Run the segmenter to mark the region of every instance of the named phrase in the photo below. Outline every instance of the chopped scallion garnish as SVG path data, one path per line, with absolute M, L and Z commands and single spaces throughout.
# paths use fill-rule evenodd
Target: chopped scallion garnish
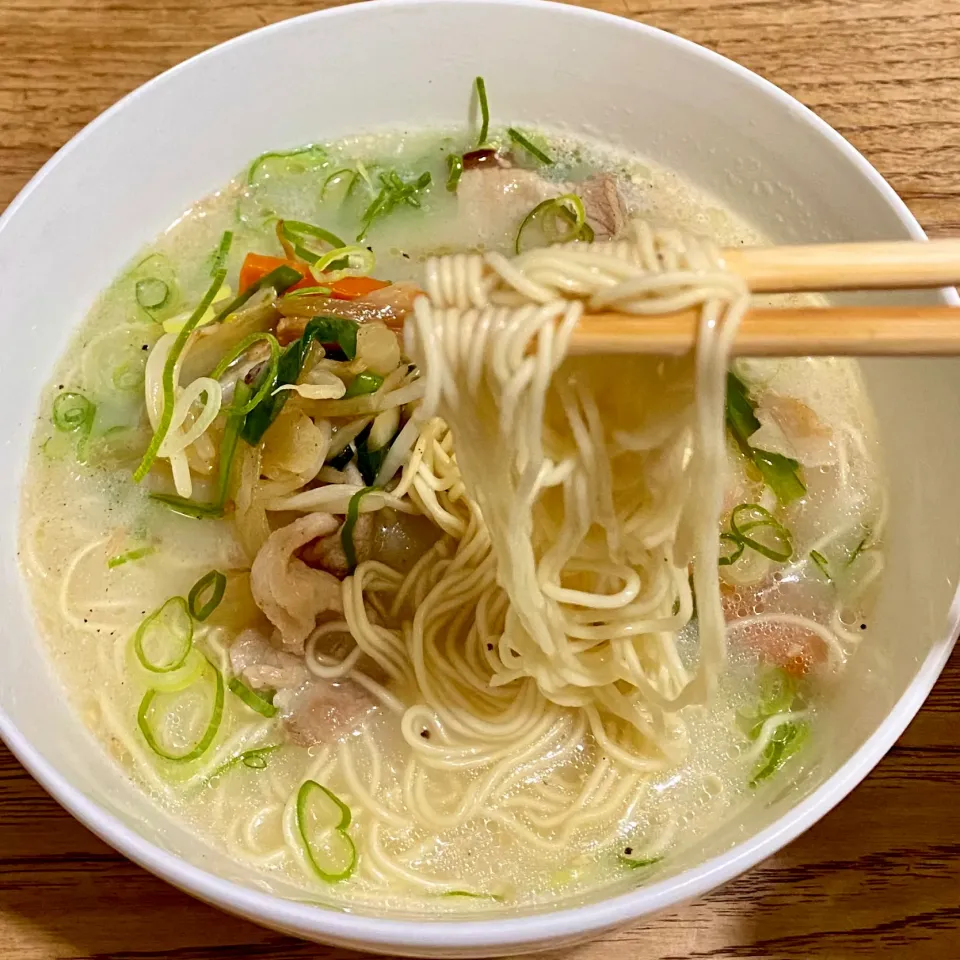
M 552 165 L 554 161 L 543 151 L 534 144 L 524 135 L 518 129 L 510 127 L 507 131 L 510 138 L 535 158 L 545 165 Z
M 477 146 L 481 146 L 485 145 L 488 136 L 490 115 L 484 78 L 478 75 L 475 79 L 475 87 L 479 106 L 481 114 L 481 125 L 477 142 Z
M 328 279 L 319 275 L 330 270 L 335 272 L 327 275 L 331 280 L 346 276 L 364 276 L 369 274 L 374 270 L 376 263 L 375 257 L 372 251 L 365 247 L 357 245 L 349 245 L 336 248 L 317 259 L 312 268 L 319 279 Z
M 227 229 L 223 234 L 219 245 L 213 257 L 211 268 L 211 276 L 215 276 L 221 270 L 226 269 L 226 262 L 232 245 L 233 237 L 233 232 Z
M 180 595 L 169 599 L 159 608 L 144 618 L 136 630 L 133 643 L 134 653 L 143 667 L 152 673 L 169 673 L 183 666 L 192 648 L 193 634 L 193 621 L 186 601 Z
M 154 546 L 144 546 L 144 547 L 133 549 L 122 554 L 116 555 L 108 559 L 107 564 L 108 568 L 113 569 L 123 565 L 149 556 L 156 552 Z
M 823 554 L 816 550 L 812 550 L 810 553 L 810 558 L 823 574 L 827 580 L 832 582 L 833 578 L 829 572 L 827 559 Z
M 273 703 L 273 697 L 276 691 L 270 691 L 267 696 L 260 692 L 252 689 L 245 684 L 238 678 L 232 678 L 229 682 L 229 688 L 240 700 L 257 713 L 267 718 L 271 718 L 277 714 L 277 708 Z
M 728 532 L 720 533 L 721 549 L 721 554 L 718 561 L 719 566 L 731 565 L 737 562 L 744 552 L 745 546 L 744 542 L 734 534 Z
M 267 768 L 267 757 L 272 753 L 280 749 L 283 744 L 276 744 L 246 751 L 228 760 L 219 766 L 206 777 L 207 784 L 220 777 L 225 773 L 234 768 L 241 765 L 249 769 L 260 770 Z
M 157 689 L 150 689 L 144 696 L 139 707 L 137 715 L 138 726 L 149 747 L 159 756 L 173 762 L 190 762 L 202 756 L 211 745 L 217 734 L 222 719 L 224 700 L 224 686 L 222 673 L 207 659 L 207 666 L 213 671 L 215 683 L 214 700 L 209 721 L 201 737 L 193 747 L 184 753 L 180 754 L 173 753 L 161 745 L 150 723 L 151 709 L 158 694 L 162 692 Z
M 146 310 L 157 310 L 166 305 L 170 297 L 170 289 L 168 284 L 160 278 L 151 277 L 138 280 L 135 286 L 135 297 L 139 305 Z
M 204 622 L 216 609 L 222 600 L 226 585 L 226 577 L 221 571 L 211 570 L 197 581 L 190 590 L 187 599 L 187 604 L 190 614 L 196 621 Z M 210 595 L 204 600 L 204 598 L 208 590 Z
M 732 511 L 730 521 L 732 535 L 747 546 L 771 560 L 778 562 L 785 562 L 791 558 L 793 551 L 792 539 L 786 527 L 761 505 L 753 503 L 746 503 L 736 506 Z
M 429 186 L 432 181 L 432 176 L 428 170 L 414 180 L 404 181 L 395 170 L 379 174 L 381 188 L 362 216 L 361 221 L 361 229 L 356 238 L 358 242 L 362 241 L 375 221 L 386 217 L 401 203 L 417 208 L 421 207 L 419 194 Z
M 291 220 L 282 220 L 279 225 L 283 236 L 291 243 L 296 254 L 301 259 L 311 263 L 324 255 L 320 252 L 312 250 L 304 246 L 308 238 L 322 241 L 333 249 L 346 247 L 346 242 L 333 233 L 322 228 L 306 222 Z
M 274 159 L 281 159 L 288 162 L 288 166 L 297 166 L 297 161 L 303 157 L 309 157 L 311 162 L 308 166 L 302 167 L 300 172 L 322 165 L 327 159 L 327 152 L 321 145 L 311 144 L 304 147 L 289 151 L 272 151 L 262 154 L 253 161 L 248 171 L 247 178 L 247 186 L 254 186 L 257 174 L 262 166 L 267 162 Z
M 756 788 L 759 783 L 773 775 L 794 755 L 799 751 L 809 737 L 809 726 L 805 723 L 788 722 L 778 726 L 763 751 L 749 784 L 750 788 Z
M 53 422 L 58 431 L 67 433 L 79 431 L 89 432 L 94 422 L 96 406 L 81 393 L 69 391 L 58 394 L 53 405 Z
M 569 193 L 540 202 L 525 216 L 519 227 L 515 241 L 515 252 L 519 255 L 522 251 L 522 238 L 526 230 L 536 222 L 542 222 L 544 234 L 550 243 L 567 242 L 577 240 L 592 241 L 594 234 L 592 229 L 586 220 L 586 212 L 581 198 L 575 194 Z M 559 233 L 555 225 L 559 219 L 570 226 L 564 233 Z
M 357 859 L 357 852 L 352 839 L 347 831 L 352 819 L 350 809 L 330 790 L 313 780 L 307 780 L 301 786 L 298 792 L 296 804 L 296 822 L 307 859 L 318 876 L 327 883 L 345 880 L 353 873 Z
M 635 856 L 624 851 L 619 854 L 618 858 L 621 864 L 632 869 L 642 868 L 651 866 L 660 862 L 664 859 L 662 855 L 642 857 Z
M 463 173 L 463 161 L 462 156 L 455 154 L 450 154 L 447 159 L 448 175 L 446 185 L 446 189 L 451 192 L 456 192 L 458 185 Z

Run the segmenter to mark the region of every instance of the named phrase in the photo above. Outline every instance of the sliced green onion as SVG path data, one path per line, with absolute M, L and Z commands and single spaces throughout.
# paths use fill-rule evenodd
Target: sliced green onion
M 739 710 L 737 714 L 737 724 L 750 740 L 756 740 L 760 734 L 763 725 L 770 717 L 796 709 L 802 709 L 804 705 L 799 690 L 798 680 L 777 666 L 766 670 L 761 674 L 758 684 L 758 702 L 756 708 L 749 710 Z
M 211 570 L 197 581 L 190 590 L 187 599 L 187 604 L 190 614 L 196 621 L 204 622 L 216 609 L 222 600 L 226 585 L 226 577 L 221 571 Z M 201 607 L 196 606 L 208 589 L 211 593 Z
M 432 183 L 432 174 L 428 171 L 422 173 L 416 180 L 404 181 L 394 170 L 379 174 L 381 189 L 361 217 L 361 228 L 356 238 L 357 242 L 361 242 L 374 222 L 385 217 L 401 203 L 417 208 L 422 206 L 418 195 Z
M 833 581 L 833 579 L 829 572 L 827 559 L 821 552 L 814 550 L 810 552 L 810 558 L 821 571 L 828 581 Z
M 240 432 L 246 420 L 242 415 L 233 413 L 233 409 L 244 409 L 251 390 L 244 382 L 240 381 L 235 386 L 233 406 L 228 412 L 220 449 L 217 495 L 213 502 L 205 503 L 169 494 L 150 493 L 151 498 L 165 505 L 175 512 L 185 516 L 197 519 L 218 518 L 223 516 Z
M 357 457 L 357 465 L 365 484 L 369 486 L 373 484 L 388 453 L 393 440 L 395 436 L 378 448 L 372 448 L 370 442 L 375 421 L 371 421 L 358 435 L 355 442 Z
M 372 486 L 367 486 L 354 493 L 349 502 L 345 521 L 341 531 L 341 542 L 347 563 L 348 568 L 352 571 L 356 565 L 356 555 L 353 534 L 359 515 L 359 508 L 360 502 L 367 494 L 379 488 Z
M 851 553 L 850 557 L 846 562 L 846 566 L 850 567 L 863 551 L 868 548 L 868 544 L 872 536 L 872 532 L 868 531 L 867 533 L 860 541 Z
M 221 240 L 212 260 L 211 271 L 211 276 L 215 276 L 219 271 L 226 268 L 226 261 L 232 245 L 233 237 L 232 231 L 228 230 L 222 234 Z
M 323 164 L 327 158 L 326 150 L 322 146 L 315 144 L 310 144 L 301 148 L 289 151 L 272 151 L 262 154 L 253 161 L 248 171 L 247 178 L 247 186 L 254 186 L 257 173 L 263 164 L 272 159 L 281 159 L 294 162 L 298 158 L 310 154 L 316 156 L 316 162 L 310 166 L 300 168 L 304 171 Z
M 475 77 L 475 87 L 481 115 L 481 125 L 477 142 L 477 146 L 483 146 L 486 142 L 489 129 L 489 108 L 486 91 L 485 82 L 481 76 Z
M 82 394 L 77 392 L 63 392 L 58 395 L 53 404 L 53 422 L 57 430 L 68 433 L 80 430 L 89 431 L 94 421 L 96 406 Z
M 112 384 L 119 390 L 128 391 L 139 389 L 144 382 L 144 364 L 138 360 L 130 360 L 116 367 L 111 375 Z
M 258 445 L 266 431 L 278 416 L 291 391 L 276 389 L 282 386 L 296 383 L 302 371 L 311 343 L 315 341 L 322 344 L 337 343 L 349 360 L 356 357 L 357 334 L 359 327 L 355 321 L 343 318 L 320 316 L 308 322 L 301 337 L 287 346 L 280 357 L 277 373 L 269 396 L 246 416 L 242 430 L 242 437 L 251 446 Z
M 749 397 L 745 384 L 732 371 L 727 378 L 726 418 L 729 429 L 744 456 L 755 464 L 765 482 L 772 490 L 781 504 L 785 505 L 802 497 L 807 491 L 800 475 L 800 464 L 794 459 L 752 447 L 748 439 L 762 426 L 754 413 L 756 406 Z
M 296 806 L 296 821 L 307 859 L 320 879 L 330 883 L 345 880 L 354 872 L 357 859 L 357 852 L 352 839 L 347 831 L 352 819 L 350 809 L 330 790 L 313 780 L 306 780 L 298 791 Z
M 665 858 L 661 855 L 650 857 L 635 857 L 625 852 L 618 855 L 620 863 L 632 869 L 648 867 L 660 862 Z
M 382 385 L 384 381 L 383 377 L 377 374 L 370 372 L 362 372 L 353 379 L 343 395 L 345 399 L 375 393 Z
M 108 559 L 107 563 L 108 569 L 114 569 L 123 565 L 149 556 L 156 552 L 155 547 L 151 546 L 144 546 L 144 547 L 133 549 L 122 554 L 116 555 Z
M 273 288 L 278 295 L 284 294 L 287 289 L 303 279 L 303 275 L 293 268 L 284 264 L 271 271 L 249 286 L 221 309 L 217 313 L 212 322 L 219 323 L 243 306 L 253 295 L 263 289 Z
M 805 723 L 788 722 L 778 726 L 762 753 L 749 783 L 750 788 L 756 788 L 761 782 L 774 774 L 794 755 L 801 749 L 809 735 L 809 726 Z
M 329 296 L 332 292 L 332 288 L 325 286 L 312 286 L 310 287 L 303 287 L 286 293 L 284 300 L 315 296 Z
M 135 286 L 135 296 L 138 304 L 146 310 L 157 310 L 166 305 L 170 297 L 170 289 L 168 284 L 160 278 L 151 277 L 138 280 Z
M 226 372 L 228 367 L 257 342 L 266 342 L 270 349 L 270 358 L 268 367 L 261 377 L 260 384 L 253 396 L 243 406 L 231 408 L 231 415 L 243 416 L 250 412 L 262 402 L 272 390 L 277 375 L 281 350 L 279 343 L 272 333 L 265 331 L 252 333 L 239 342 L 231 351 L 224 355 L 209 376 L 216 381 Z
M 303 245 L 307 238 L 320 240 L 333 248 L 341 248 L 345 246 L 345 241 L 333 233 L 322 228 L 303 221 L 280 220 L 280 227 L 283 237 L 293 245 L 296 255 L 305 261 L 312 262 L 320 256 L 318 252 L 311 250 Z
M 735 564 L 740 558 L 744 552 L 745 546 L 744 542 L 737 536 L 728 532 L 720 533 L 720 538 L 722 550 L 718 563 L 719 566 L 723 566 Z
M 438 896 L 446 898 L 460 898 L 483 899 L 493 900 L 497 902 L 504 902 L 505 898 L 499 894 L 455 889 L 442 892 Z
M 730 524 L 733 535 L 749 547 L 771 560 L 784 563 L 791 558 L 793 551 L 792 539 L 788 530 L 767 509 L 756 503 L 743 503 L 734 508 L 731 514 Z M 747 535 L 752 531 L 767 533 L 767 543 Z
M 154 673 L 168 673 L 178 669 L 185 663 L 192 647 L 194 629 L 187 603 L 182 597 L 176 596 L 169 599 L 159 608 L 144 618 L 136 630 L 133 646 L 136 657 L 145 669 Z M 172 641 L 172 652 L 165 658 L 152 659 L 145 649 L 148 645 L 154 647 L 159 646 L 169 649 Z
M 463 161 L 461 155 L 452 154 L 447 157 L 448 175 L 446 185 L 446 189 L 451 192 L 456 192 L 458 185 L 463 173 Z
M 347 195 L 348 195 L 358 175 L 357 172 L 349 168 L 342 168 L 330 174 L 325 180 L 321 192 L 321 201 L 326 199 L 328 188 L 342 177 L 349 177 L 350 181 L 347 187 Z
M 546 153 L 537 147 L 525 136 L 518 129 L 510 127 L 507 131 L 509 137 L 535 158 L 545 165 L 552 165 L 554 162 Z
M 587 223 L 585 209 L 581 198 L 575 194 L 569 193 L 540 202 L 525 216 L 518 230 L 515 241 L 515 252 L 520 255 L 522 247 L 522 237 L 525 231 L 537 218 L 552 214 L 556 217 L 564 220 L 572 226 L 566 234 L 557 236 L 550 242 L 568 242 L 574 240 L 589 240 L 593 238 L 593 232 Z
M 156 458 L 161 445 L 169 430 L 172 421 L 174 402 L 174 374 L 177 362 L 191 334 L 213 301 L 225 278 L 227 272 L 223 268 L 216 273 L 211 284 L 203 298 L 179 332 L 165 362 L 162 379 L 163 405 L 160 421 L 149 446 L 133 475 L 135 482 L 141 482 L 150 470 Z
M 224 686 L 222 674 L 208 659 L 207 664 L 214 674 L 215 680 L 215 688 L 214 701 L 209 722 L 201 738 L 193 747 L 183 754 L 174 754 L 162 747 L 152 729 L 150 723 L 150 712 L 156 696 L 160 691 L 153 689 L 148 690 L 142 700 L 137 713 L 138 726 L 149 747 L 160 757 L 175 762 L 189 762 L 203 755 L 215 739 L 221 723 L 224 703 Z
M 273 697 L 276 691 L 270 691 L 269 696 L 265 696 L 249 687 L 238 678 L 232 678 L 228 683 L 229 688 L 240 700 L 257 713 L 267 718 L 271 718 L 277 714 L 277 708 L 273 703 Z
M 376 263 L 374 253 L 365 247 L 355 245 L 341 246 L 330 251 L 318 259 L 313 265 L 313 269 L 318 275 L 331 268 L 335 268 L 337 277 L 349 275 L 360 276 L 368 275 L 374 270 Z M 336 270 L 337 265 L 340 260 L 345 261 L 345 267 Z
M 207 784 L 220 777 L 234 767 L 242 765 L 250 769 L 261 770 L 267 767 L 267 757 L 272 753 L 280 749 L 283 744 L 277 744 L 246 751 L 228 760 L 216 768 L 206 777 Z

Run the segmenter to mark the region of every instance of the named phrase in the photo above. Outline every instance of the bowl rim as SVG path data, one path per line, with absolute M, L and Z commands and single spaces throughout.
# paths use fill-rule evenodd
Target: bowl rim
M 677 875 L 589 904 L 513 916 L 492 912 L 482 919 L 391 919 L 295 902 L 217 876 L 149 842 L 68 782 L 30 743 L 0 707 L 0 735 L 20 763 L 66 810 L 108 845 L 160 878 L 210 904 L 269 926 L 304 936 L 418 953 L 441 950 L 474 949 L 508 950 L 586 938 L 697 897 L 740 874 L 792 841 L 838 804 L 869 773 L 910 723 L 935 683 L 952 650 L 960 621 L 960 588 L 947 611 L 948 634 L 933 646 L 911 683 L 876 730 L 841 768 L 779 819 L 745 841 Z M 378 8 L 446 6 L 454 3 L 485 7 L 535 7 L 557 16 L 615 21 L 620 28 L 653 37 L 662 44 L 696 55 L 758 87 L 800 122 L 813 128 L 832 148 L 844 156 L 873 187 L 915 241 L 927 238 L 908 207 L 862 154 L 815 113 L 768 80 L 708 48 L 648 24 L 595 10 L 544 0 L 381 0 L 374 6 L 360 4 L 313 11 L 241 34 L 184 60 L 131 91 L 89 123 L 54 154 L 27 183 L 0 216 L 1 234 L 30 194 L 96 130 L 116 113 L 129 108 L 146 92 L 203 59 L 218 57 L 223 49 L 258 43 L 263 37 L 292 29 L 307 19 L 376 15 Z M 960 305 L 957 292 L 950 288 L 940 293 L 945 303 Z

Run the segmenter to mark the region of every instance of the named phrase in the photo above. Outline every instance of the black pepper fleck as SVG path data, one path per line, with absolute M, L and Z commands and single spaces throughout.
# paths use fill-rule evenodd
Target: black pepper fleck
M 488 651 L 492 651 L 494 648 L 494 644 L 492 643 L 487 643 L 486 647 Z
M 624 854 L 628 856 L 632 854 L 632 847 L 626 847 L 624 851 Z
M 867 629 L 867 625 L 865 623 L 861 623 L 860 625 L 860 629 L 862 630 L 866 630 Z
M 420 734 L 422 738 L 427 739 L 431 738 L 430 737 L 430 731 L 426 729 L 423 729 Z

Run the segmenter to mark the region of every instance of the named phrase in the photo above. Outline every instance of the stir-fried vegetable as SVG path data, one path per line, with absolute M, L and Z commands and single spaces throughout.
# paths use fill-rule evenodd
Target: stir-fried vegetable
M 245 421 L 243 414 L 239 412 L 245 408 L 251 392 L 249 387 L 241 381 L 235 387 L 233 406 L 228 413 L 220 448 L 217 494 L 212 502 L 206 503 L 169 494 L 151 493 L 151 498 L 167 506 L 175 512 L 193 518 L 217 518 L 223 516 L 226 503 L 235 455 L 241 429 Z
M 349 807 L 330 790 L 313 780 L 306 780 L 298 791 L 296 807 L 296 821 L 306 858 L 320 879 L 330 883 L 345 880 L 354 872 L 357 859 L 356 847 L 348 832 L 352 817 Z
M 727 426 L 745 457 L 756 465 L 765 482 L 772 490 L 781 504 L 785 505 L 805 495 L 806 488 L 801 477 L 799 463 L 792 458 L 755 448 L 750 445 L 749 438 L 762 426 L 755 415 L 756 406 L 750 399 L 745 385 L 734 373 L 728 373 L 726 411 Z
M 247 415 L 242 431 L 243 439 L 250 445 L 258 445 L 266 431 L 275 420 L 286 402 L 289 391 L 276 389 L 282 386 L 296 383 L 302 371 L 311 343 L 337 344 L 349 360 L 356 356 L 358 324 L 354 321 L 333 317 L 317 317 L 308 322 L 302 336 L 287 346 L 281 355 L 270 395 L 258 406 Z
M 347 388 L 343 398 L 348 398 L 375 393 L 382 385 L 384 381 L 383 377 L 377 374 L 369 372 L 362 372 L 353 379 Z
M 133 476 L 136 482 L 141 482 L 150 470 L 157 456 L 159 450 L 171 426 L 175 401 L 175 389 L 174 376 L 179 358 L 190 336 L 219 290 L 226 276 L 226 270 L 221 268 L 215 275 L 206 293 L 178 334 L 165 362 L 162 377 L 162 388 L 163 406 L 160 419 L 150 444 Z

